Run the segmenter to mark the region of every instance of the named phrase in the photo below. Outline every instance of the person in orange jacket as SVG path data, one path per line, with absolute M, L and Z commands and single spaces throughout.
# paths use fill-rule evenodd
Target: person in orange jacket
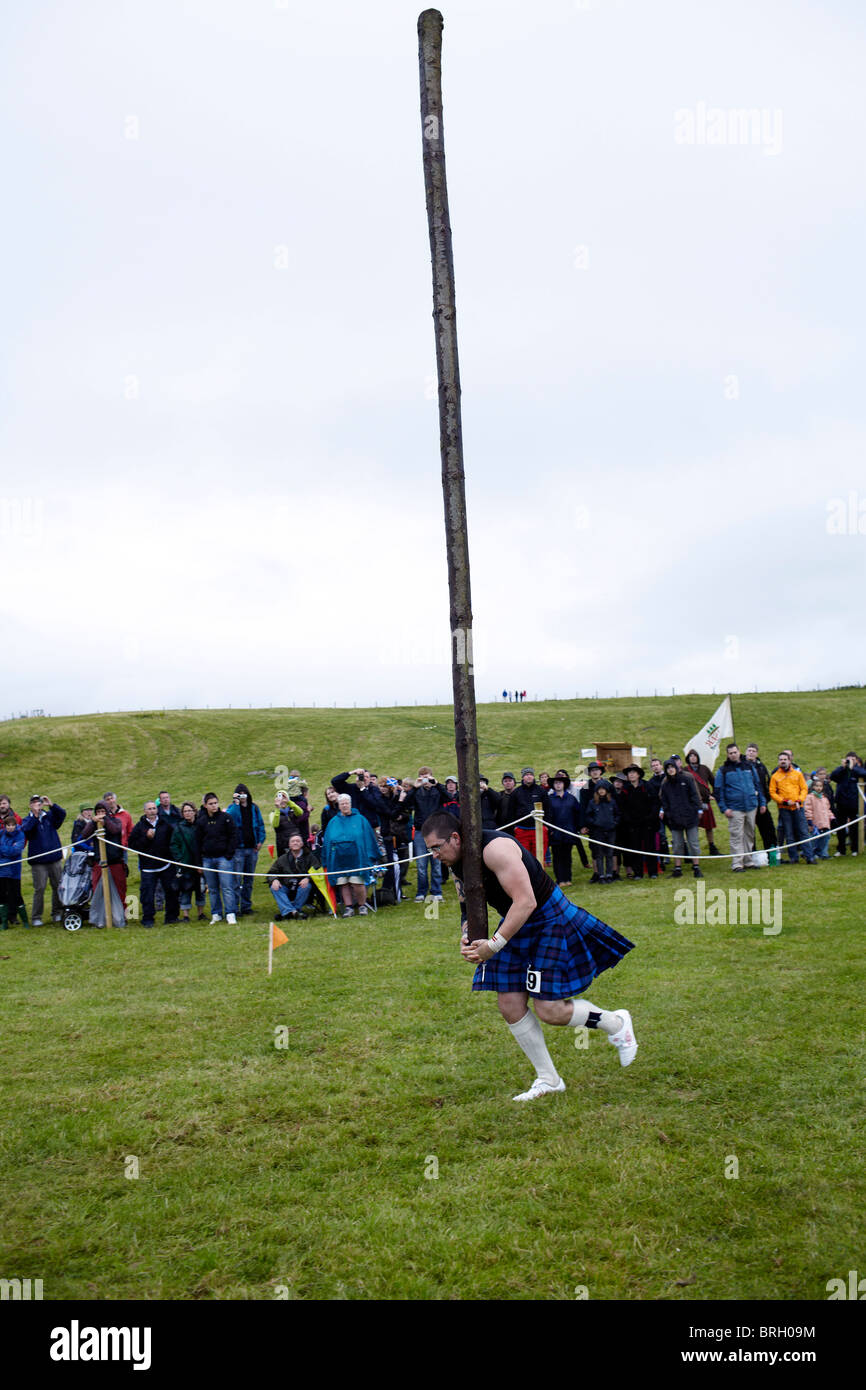
M 790 755 L 783 751 L 779 755 L 779 765 L 770 778 L 770 796 L 778 804 L 780 827 L 788 847 L 789 860 L 780 859 L 780 863 L 798 863 L 801 849 L 808 864 L 816 864 L 814 844 L 811 839 L 803 807 L 809 790 L 801 771 L 792 765 Z

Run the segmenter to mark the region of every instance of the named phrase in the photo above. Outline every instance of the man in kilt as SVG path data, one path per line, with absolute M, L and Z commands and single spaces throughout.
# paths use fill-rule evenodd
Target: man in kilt
M 482 876 L 486 901 L 501 914 L 499 926 L 492 938 L 469 942 L 464 928 L 461 950 L 464 959 L 477 964 L 472 989 L 496 991 L 500 1011 L 519 1046 L 535 1067 L 536 1077 L 529 1089 L 512 1099 L 526 1101 L 566 1089 L 547 1048 L 539 1020 L 555 1025 L 599 1029 L 618 1050 L 621 1064 L 628 1067 L 638 1050 L 628 1010 L 606 1011 L 584 999 L 575 999 L 599 973 L 616 965 L 634 944 L 594 917 L 569 901 L 535 858 L 510 835 L 499 831 L 482 831 Z M 421 831 L 429 852 L 452 869 L 462 903 L 462 833 L 459 821 L 440 811 L 426 819 Z M 530 995 L 535 1000 L 535 1012 L 529 1009 Z

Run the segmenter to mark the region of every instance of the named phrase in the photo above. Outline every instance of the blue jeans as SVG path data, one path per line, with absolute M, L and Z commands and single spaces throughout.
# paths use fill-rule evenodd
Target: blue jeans
M 236 849 L 232 862 L 235 872 L 239 876 L 233 881 L 240 912 L 251 911 L 252 906 L 251 901 L 254 882 L 253 875 L 255 871 L 258 853 L 255 847 Z
M 813 839 L 816 858 L 825 859 L 829 858 L 829 846 L 831 830 L 824 831 L 816 830 L 813 835 Z
M 300 912 L 307 902 L 312 890 L 311 883 L 299 883 L 294 892 L 294 898 L 292 898 L 289 891 L 282 886 L 275 890 L 271 888 L 272 893 L 282 915 L 286 915 L 292 912 Z
M 233 859 L 223 858 L 203 858 L 202 865 L 210 896 L 212 914 L 220 917 L 236 913 L 236 881 L 231 872 L 234 863 Z M 219 869 L 224 872 L 212 872 Z
M 815 862 L 815 851 L 808 828 L 805 813 L 802 807 L 794 808 L 779 806 L 779 820 L 788 848 L 789 859 L 793 862 L 798 862 L 800 851 L 808 862 Z M 805 844 L 794 844 L 795 841 L 805 841 Z
M 430 872 L 430 886 L 429 891 L 433 896 L 440 895 L 442 890 L 441 868 L 439 860 L 430 855 L 423 837 L 420 831 L 416 830 L 413 836 L 413 848 L 417 866 L 417 895 L 428 895 L 428 865 L 432 865 Z

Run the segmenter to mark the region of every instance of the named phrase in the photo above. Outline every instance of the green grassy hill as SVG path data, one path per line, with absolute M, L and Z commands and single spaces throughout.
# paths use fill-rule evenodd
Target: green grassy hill
M 323 789 L 333 773 L 362 765 L 385 775 L 413 775 L 421 763 L 429 763 L 441 777 L 456 771 L 452 717 L 448 706 L 351 710 L 306 709 L 153 711 L 13 721 L 0 724 L 0 790 L 8 793 L 20 815 L 34 791 L 50 794 L 70 811 L 84 799 L 114 789 L 133 814 L 164 785 L 177 803 L 215 789 L 224 803 L 238 780 L 247 780 L 258 800 L 270 800 L 275 767 L 298 767 L 309 782 L 316 810 L 323 804 Z M 478 715 L 480 769 L 498 786 L 502 771 L 530 764 L 540 771 L 562 766 L 572 770 L 580 759 L 580 749 L 597 741 L 630 741 L 666 757 L 706 722 L 721 697 L 696 695 L 649 699 L 589 700 L 479 706 Z M 791 746 L 802 766 L 836 765 L 850 746 L 866 754 L 866 690 L 743 695 L 734 698 L 735 733 L 740 742 L 757 741 L 770 768 L 780 747 Z

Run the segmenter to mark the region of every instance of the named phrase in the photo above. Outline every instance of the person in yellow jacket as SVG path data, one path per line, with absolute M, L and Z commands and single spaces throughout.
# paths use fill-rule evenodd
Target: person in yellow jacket
M 804 810 L 808 789 L 804 776 L 798 768 L 793 767 L 790 756 L 787 752 L 780 752 L 779 765 L 770 778 L 769 788 L 771 797 L 778 804 L 780 828 L 788 847 L 789 860 L 780 859 L 780 863 L 798 863 L 800 849 L 807 863 L 816 864 L 815 850 L 808 827 Z

